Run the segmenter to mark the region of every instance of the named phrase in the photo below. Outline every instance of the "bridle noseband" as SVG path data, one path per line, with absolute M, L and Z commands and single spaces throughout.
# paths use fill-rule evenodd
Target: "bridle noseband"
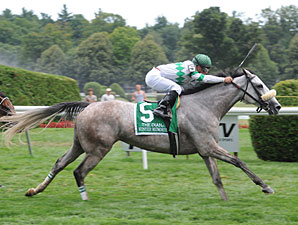
M 9 100 L 9 98 L 8 97 L 4 97 L 0 96 L 1 101 L 0 102 L 0 106 L 1 106 L 0 110 L 1 110 L 6 113 L 8 114 L 12 111 L 6 106 L 2 104 L 7 100 Z
M 240 101 L 244 101 L 243 100 L 246 94 L 247 95 L 259 104 L 259 106 L 256 110 L 257 113 L 261 112 L 262 109 L 267 110 L 268 110 L 268 106 L 269 104 L 262 99 L 262 95 L 259 91 L 254 85 L 252 82 L 252 79 L 254 79 L 254 77 L 249 77 L 244 69 L 243 68 L 244 75 L 245 73 L 246 81 L 246 88 L 244 89 L 237 84 L 232 81 L 231 83 L 237 88 L 241 90 L 243 93 L 243 95 Z M 259 99 L 257 99 L 248 92 L 247 91 L 249 83 L 250 83 L 253 88 L 258 96 Z
M 1 106 L 3 104 L 5 100 L 9 100 L 9 98 L 8 97 L 4 97 L 0 96 L 0 98 L 2 98 L 1 102 L 0 103 Z

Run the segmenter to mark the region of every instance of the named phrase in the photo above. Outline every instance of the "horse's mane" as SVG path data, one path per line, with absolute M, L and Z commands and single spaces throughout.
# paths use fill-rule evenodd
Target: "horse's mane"
M 218 83 L 211 84 L 207 83 L 197 83 L 196 85 L 187 87 L 184 87 L 184 89 L 182 93 L 182 95 L 186 95 L 195 93 L 203 90 L 218 84 Z M 243 75 L 244 75 L 243 71 L 239 69 L 234 75 L 234 71 L 230 71 L 226 72 L 221 71 L 215 74 L 214 76 L 221 77 L 225 77 L 230 76 L 234 78 L 239 77 Z M 249 71 L 251 72 L 250 69 Z

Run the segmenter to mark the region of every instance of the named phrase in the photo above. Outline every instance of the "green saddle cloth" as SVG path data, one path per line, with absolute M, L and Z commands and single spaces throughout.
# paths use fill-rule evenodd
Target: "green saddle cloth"
M 152 110 L 156 108 L 157 108 L 158 104 L 156 103 L 140 102 L 136 104 L 135 105 L 135 134 L 138 135 L 166 135 L 168 134 L 167 129 L 165 123 L 163 119 L 154 115 Z M 177 109 L 176 109 L 178 102 L 178 97 L 172 109 L 172 118 L 169 130 L 170 131 L 177 134 L 178 130 L 177 119 Z

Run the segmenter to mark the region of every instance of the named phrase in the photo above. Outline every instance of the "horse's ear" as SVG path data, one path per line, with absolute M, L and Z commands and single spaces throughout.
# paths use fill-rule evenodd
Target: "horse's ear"
M 248 75 L 246 69 L 244 68 L 242 68 L 243 73 L 247 76 Z

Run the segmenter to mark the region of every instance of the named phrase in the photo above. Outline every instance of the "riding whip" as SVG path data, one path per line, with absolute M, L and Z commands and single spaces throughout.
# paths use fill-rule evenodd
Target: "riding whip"
M 251 53 L 253 52 L 257 45 L 257 43 L 255 43 L 249 51 L 245 58 L 243 60 L 236 69 L 233 73 L 233 76 L 243 64 Z

